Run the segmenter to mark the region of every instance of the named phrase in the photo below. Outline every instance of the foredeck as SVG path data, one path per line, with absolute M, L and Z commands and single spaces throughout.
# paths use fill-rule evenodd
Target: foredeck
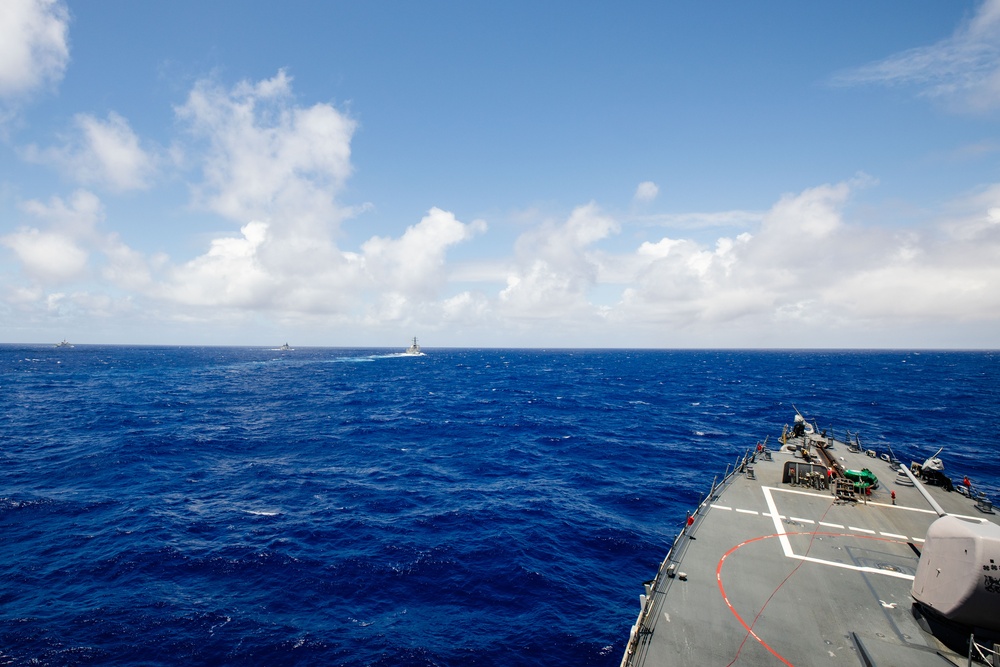
M 781 482 L 786 461 L 803 461 L 786 448 L 770 453 L 770 461 L 758 454 L 753 463 L 731 475 L 698 507 L 640 602 L 644 605 L 622 664 L 649 667 L 684 665 L 913 665 L 965 665 L 967 661 L 926 633 L 913 609 L 910 591 L 925 533 L 938 514 L 917 487 L 896 485 L 896 471 L 887 463 L 835 441 L 829 453 L 846 469 L 868 468 L 879 477 L 879 488 L 855 501 L 836 500 L 831 490 Z M 997 515 L 979 512 L 974 501 L 960 493 L 923 485 L 945 512 L 977 521 L 997 521 Z

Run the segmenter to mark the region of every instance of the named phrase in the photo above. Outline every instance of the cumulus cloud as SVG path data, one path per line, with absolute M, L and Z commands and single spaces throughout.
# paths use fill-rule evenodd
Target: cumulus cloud
M 10 100 L 32 92 L 42 86 L 60 80 L 70 57 L 67 38 L 69 15 L 63 3 L 57 0 L 4 0 L 0 5 L 0 97 Z
M 99 200 L 90 192 L 78 191 L 68 203 L 60 198 L 54 198 L 47 204 L 34 200 L 23 203 L 22 209 L 43 224 L 44 228 L 24 226 L 10 234 L 0 237 L 0 243 L 13 251 L 19 261 L 25 275 L 38 284 L 48 286 L 63 284 L 83 277 L 87 274 L 89 254 L 87 246 L 93 238 L 94 226 L 104 214 Z
M 96 225 L 104 216 L 103 205 L 97 196 L 86 190 L 77 190 L 68 201 L 58 197 L 53 197 L 47 203 L 36 200 L 28 200 L 22 203 L 20 207 L 23 211 L 61 233 L 65 233 L 77 237 L 86 237 L 93 233 Z
M 933 226 L 893 235 L 868 233 L 868 241 L 878 241 L 877 251 L 869 251 L 869 262 L 851 264 L 821 293 L 824 299 L 853 317 L 874 320 L 887 319 L 912 323 L 938 321 L 964 322 L 994 320 L 1000 311 L 1000 294 L 996 288 L 1000 283 L 1000 222 L 992 212 L 1000 202 L 1000 186 L 993 185 L 953 203 L 953 210 Z
M 449 212 L 435 208 L 398 238 L 375 236 L 363 243 L 359 252 L 340 250 L 333 240 L 338 224 L 359 209 L 341 206 L 337 198 L 352 170 L 350 145 L 356 122 L 327 103 L 304 108 L 295 104 L 290 77 L 281 70 L 272 78 L 226 88 L 210 81 L 199 81 L 177 113 L 196 142 L 186 153 L 197 162 L 201 180 L 192 186 L 196 204 L 242 224 L 239 235 L 214 239 L 206 253 L 189 261 L 164 267 L 164 281 L 152 289 L 158 297 L 181 305 L 307 315 L 366 316 L 393 319 L 410 316 L 419 304 L 437 298 L 447 279 L 446 250 L 485 231 L 485 222 L 461 223 Z
M 270 224 L 258 221 L 249 223 L 241 229 L 241 237 L 215 239 L 206 254 L 167 270 L 167 281 L 156 289 L 161 297 L 180 304 L 303 314 L 328 314 L 373 317 L 381 321 L 411 317 L 423 304 L 438 299 L 447 278 L 446 253 L 448 248 L 486 230 L 484 222 L 460 223 L 451 212 L 433 208 L 419 223 L 409 227 L 400 238 L 373 237 L 363 244 L 360 253 L 340 251 L 331 242 L 322 251 L 328 261 L 310 265 L 306 248 L 301 249 L 307 260 L 297 267 L 273 258 L 293 251 L 286 240 L 274 239 Z
M 223 308 L 229 312 L 296 313 L 303 315 L 347 312 L 359 302 L 364 285 L 362 267 L 356 254 L 342 252 L 329 240 L 311 240 L 275 234 L 275 225 L 262 221 L 251 221 L 241 227 L 239 236 L 215 238 L 205 253 L 183 263 L 163 262 L 161 281 L 149 287 L 151 295 L 168 303 L 201 308 Z
M 140 294 L 148 291 L 153 281 L 153 273 L 167 262 L 166 255 L 160 254 L 148 257 L 128 246 L 117 233 L 111 233 L 104 238 L 101 247 L 105 261 L 101 269 L 101 277 L 109 284 L 127 291 L 131 294 Z
M 597 282 L 601 267 L 600 254 L 593 251 L 590 246 L 619 230 L 619 223 L 611 217 L 601 212 L 597 204 L 592 203 L 575 209 L 566 221 L 560 224 L 547 222 L 521 236 L 515 244 L 516 266 L 506 277 L 506 286 L 499 294 L 499 306 L 504 313 L 517 318 L 548 318 L 572 312 L 582 313 L 589 309 L 588 293 Z
M 823 296 L 829 293 L 843 272 L 879 263 L 888 246 L 878 233 L 850 226 L 844 219 L 843 210 L 853 190 L 864 186 L 865 178 L 846 182 L 819 186 L 781 197 L 763 216 L 758 228 L 731 237 L 723 235 L 708 247 L 689 239 L 666 238 L 641 245 L 637 253 L 635 281 L 624 290 L 621 307 L 624 317 L 660 321 L 683 327 L 716 326 L 734 322 L 759 321 L 773 326 L 805 314 L 819 322 L 835 309 L 833 302 Z
M 316 104 L 307 108 L 295 106 L 289 77 L 283 69 L 273 78 L 256 82 L 242 82 L 229 90 L 210 80 L 200 81 L 189 94 L 187 101 L 176 109 L 177 117 L 186 124 L 192 136 L 205 142 L 198 152 L 203 179 L 192 187 L 197 203 L 230 219 L 244 223 L 250 220 L 273 220 L 280 226 L 297 225 L 300 232 L 339 222 L 346 211 L 336 206 L 335 197 L 352 170 L 349 151 L 356 122 L 329 104 Z
M 979 112 L 1000 108 L 1000 0 L 985 0 L 971 20 L 959 28 L 949 37 L 932 45 L 914 48 L 888 57 L 883 60 L 837 75 L 833 83 L 841 85 L 879 84 L 916 86 L 925 96 L 944 100 L 961 109 Z
M 6 286 L 4 300 L 14 308 L 33 303 L 44 312 L 86 312 L 97 317 L 128 311 L 139 298 L 170 317 L 197 320 L 272 317 L 288 322 L 327 318 L 325 322 L 367 328 L 415 323 L 469 330 L 536 330 L 558 320 L 560 331 L 586 330 L 605 322 L 634 331 L 669 332 L 663 343 L 739 345 L 745 331 L 794 334 L 782 341 L 809 341 L 832 332 L 875 331 L 886 322 L 922 324 L 944 320 L 992 322 L 1000 308 L 1000 185 L 988 186 L 957 201 L 936 221 L 897 227 L 863 226 L 851 218 L 851 201 L 867 184 L 862 178 L 781 195 L 748 231 L 743 223 L 705 243 L 678 233 L 638 242 L 629 252 L 603 249 L 622 224 L 593 203 L 578 207 L 564 220 L 540 220 L 518 238 L 508 259 L 484 274 L 468 273 L 461 280 L 496 284 L 496 288 L 448 294 L 452 273 L 448 251 L 488 232 L 484 221 L 462 222 L 452 213 L 436 207 L 398 236 L 374 236 L 354 251 L 341 250 L 330 240 L 319 248 L 298 247 L 291 236 L 275 236 L 273 222 L 249 221 L 237 235 L 215 238 L 203 254 L 183 262 L 137 253 L 115 234 L 102 234 L 103 208 L 94 194 L 80 190 L 70 200 L 26 201 L 21 210 L 35 221 L 0 239 L 17 260 L 29 283 Z M 103 281 L 103 289 L 80 289 L 82 282 Z M 594 292 L 619 296 L 598 303 Z M 495 268 L 506 267 L 497 280 Z
M 31 145 L 24 152 L 25 158 L 31 161 L 54 165 L 76 181 L 83 184 L 102 186 L 116 192 L 148 188 L 156 168 L 156 156 L 141 147 L 139 139 L 125 118 L 112 111 L 104 121 L 87 114 L 80 114 L 75 117 L 75 125 L 80 134 L 62 146 L 43 149 Z
M 722 321 L 745 313 L 748 309 L 769 307 L 770 297 L 764 284 L 746 284 L 734 278 L 734 270 L 738 268 L 739 254 L 753 237 L 744 233 L 735 239 L 723 238 L 718 240 L 714 248 L 708 248 L 693 240 L 666 238 L 641 244 L 631 261 L 635 271 L 622 294 L 617 316 L 639 322 L 662 322 L 684 327 L 710 322 Z
M 19 206 L 26 223 L 0 239 L 21 272 L 4 271 L 1 298 L 11 309 L 63 315 L 72 311 L 105 318 L 136 307 L 165 320 L 258 319 L 349 325 L 362 329 L 414 323 L 474 331 L 521 329 L 539 332 L 582 330 L 604 321 L 631 330 L 684 332 L 686 344 L 740 344 L 742 330 L 795 332 L 798 337 L 836 329 L 851 333 L 891 321 L 920 324 L 944 319 L 996 321 L 1000 295 L 1000 185 L 986 186 L 954 203 L 935 220 L 867 227 L 852 217 L 851 201 L 875 181 L 863 175 L 782 195 L 765 211 L 678 212 L 623 222 L 591 201 L 560 219 L 518 219 L 523 231 L 511 248 L 492 248 L 488 258 L 466 258 L 460 272 L 449 255 L 461 244 L 472 245 L 489 231 L 484 221 L 463 222 L 452 212 L 434 206 L 417 222 L 400 221 L 398 234 L 370 235 L 356 247 L 343 250 L 335 241 L 339 225 L 359 211 L 338 201 L 351 174 L 352 119 L 329 104 L 298 105 L 288 75 L 280 70 L 273 78 L 226 87 L 210 81 L 198 82 L 176 112 L 186 133 L 181 141 L 194 204 L 234 223 L 232 233 L 218 233 L 193 258 L 142 254 L 118 234 L 106 232 L 102 200 L 86 189 L 67 198 L 25 201 Z M 111 113 L 105 119 L 77 116 L 78 139 L 34 153 L 87 183 L 122 192 L 151 185 L 158 161 L 121 117 Z M 640 183 L 634 201 L 653 201 L 656 184 Z M 631 234 L 612 240 L 627 225 Z
M 29 200 L 22 203 L 19 209 L 33 221 L 0 238 L 0 244 L 13 254 L 23 279 L 3 284 L 3 301 L 18 311 L 19 317 L 25 321 L 68 316 L 104 318 L 132 311 L 135 297 L 145 294 L 153 281 L 153 271 L 164 262 L 161 256 L 147 257 L 128 247 L 116 233 L 105 233 L 100 229 L 105 217 L 104 207 L 97 196 L 87 190 L 79 190 L 68 199 L 53 197 L 47 202 Z
M 265 307 L 272 297 L 278 281 L 268 273 L 258 260 L 258 252 L 267 239 L 268 229 L 266 223 L 252 222 L 242 227 L 240 238 L 222 238 L 213 240 L 207 253 L 173 270 L 170 284 L 164 290 L 163 295 L 179 303 L 189 305 L 210 306 Z
M 61 234 L 41 231 L 33 228 L 25 228 L 2 238 L 2 243 L 15 252 L 26 274 L 37 281 L 48 284 L 59 284 L 81 276 L 86 268 L 88 253 L 76 244 L 73 239 Z
M 1000 296 L 992 286 L 1000 284 L 1000 222 L 991 212 L 1000 200 L 1000 187 L 988 188 L 955 204 L 957 211 L 933 224 L 898 230 L 882 227 L 862 227 L 844 214 L 850 198 L 870 181 L 861 178 L 784 195 L 766 212 L 758 228 L 732 237 L 719 237 L 712 248 L 681 237 L 643 243 L 629 260 L 633 273 L 613 314 L 624 321 L 668 324 L 681 329 L 719 331 L 737 324 L 758 331 L 796 331 L 800 335 L 837 330 L 847 334 L 861 327 L 876 327 L 891 323 L 939 322 L 944 318 L 965 321 L 994 319 L 1000 310 Z
M 445 256 L 448 248 L 486 231 L 486 223 L 482 221 L 464 224 L 457 220 L 452 213 L 434 207 L 417 225 L 409 227 L 399 239 L 373 237 L 362 245 L 362 255 L 366 270 L 376 288 L 382 292 L 401 295 L 409 299 L 428 300 L 437 297 L 447 278 Z
M 638 185 L 632 199 L 637 203 L 649 203 L 656 199 L 659 193 L 659 189 L 657 185 L 651 181 L 644 181 Z

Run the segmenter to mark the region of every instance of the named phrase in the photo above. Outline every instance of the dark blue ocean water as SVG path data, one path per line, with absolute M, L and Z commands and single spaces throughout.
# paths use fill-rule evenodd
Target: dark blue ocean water
M 618 665 L 644 582 L 653 576 L 685 517 L 728 463 L 765 436 L 775 439 L 794 414 L 792 405 L 841 436 L 848 427 L 873 449 L 891 446 L 900 460 L 922 459 L 940 448 L 951 476 L 967 475 L 999 500 L 1000 354 L 989 352 L 647 351 L 435 350 L 414 358 L 377 350 L 303 349 L 6 346 L 0 356 L 0 664 L 285 665 Z

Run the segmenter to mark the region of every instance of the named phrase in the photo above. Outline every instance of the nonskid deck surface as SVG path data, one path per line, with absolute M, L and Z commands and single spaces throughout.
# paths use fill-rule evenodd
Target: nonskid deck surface
M 647 590 L 650 599 L 635 629 L 622 665 L 664 666 L 683 665 L 929 665 L 966 664 L 966 660 L 925 632 L 913 610 L 910 592 L 926 530 L 939 516 L 916 487 L 896 485 L 896 468 L 836 441 L 829 451 L 845 469 L 869 468 L 880 480 L 879 488 L 853 502 L 837 501 L 831 490 L 781 483 L 785 462 L 802 460 L 786 448 L 770 453 L 771 461 L 757 455 L 750 474 L 736 473 L 700 505 Z M 945 512 L 972 520 L 997 522 L 997 515 L 977 511 L 975 501 L 959 493 L 927 485 L 923 486 Z

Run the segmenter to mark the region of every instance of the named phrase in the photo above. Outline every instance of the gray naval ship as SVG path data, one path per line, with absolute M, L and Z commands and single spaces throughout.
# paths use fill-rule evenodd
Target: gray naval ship
M 705 665 L 838 665 L 934 667 L 1000 663 L 1000 526 L 990 500 L 964 478 L 957 485 L 945 475 L 940 452 L 923 461 L 901 464 L 888 452 L 867 451 L 850 431 L 839 440 L 798 415 L 777 441 L 758 443 L 717 478 L 703 501 L 696 507 L 640 599 L 641 611 L 631 631 L 621 667 L 647 667 Z

